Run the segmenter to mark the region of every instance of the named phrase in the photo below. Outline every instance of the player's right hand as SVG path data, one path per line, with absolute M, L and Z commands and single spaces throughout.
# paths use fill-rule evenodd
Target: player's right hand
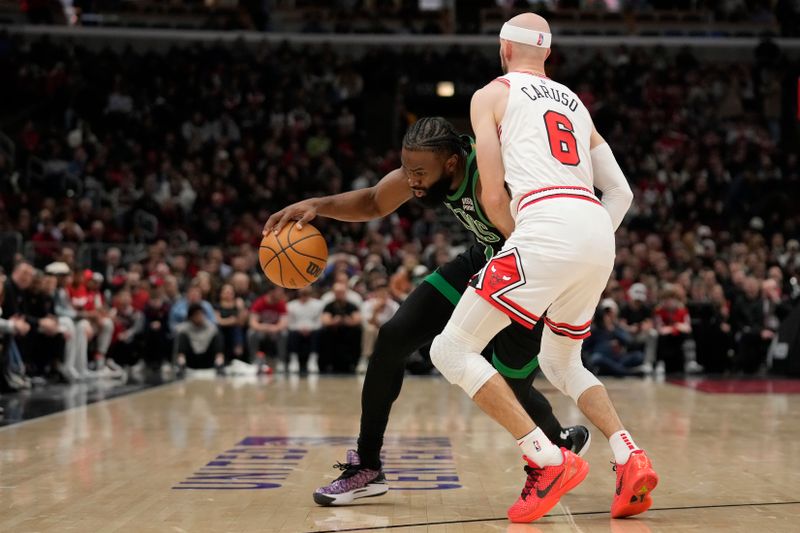
M 303 225 L 316 217 L 317 213 L 316 207 L 312 199 L 308 199 L 293 204 L 273 214 L 266 223 L 261 235 L 265 236 L 270 232 L 278 233 L 285 225 L 291 221 L 296 221 L 297 229 L 302 229 Z

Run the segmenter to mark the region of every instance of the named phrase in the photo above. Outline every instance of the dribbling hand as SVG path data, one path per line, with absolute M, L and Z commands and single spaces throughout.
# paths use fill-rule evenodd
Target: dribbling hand
M 317 214 L 317 210 L 313 200 L 309 199 L 291 205 L 271 215 L 263 228 L 262 235 L 265 236 L 270 232 L 278 233 L 285 225 L 291 221 L 295 220 L 299 230 L 307 223 L 314 219 Z

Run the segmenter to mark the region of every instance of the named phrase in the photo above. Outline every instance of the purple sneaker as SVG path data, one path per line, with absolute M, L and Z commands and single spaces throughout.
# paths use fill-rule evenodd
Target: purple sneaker
M 361 467 L 359 454 L 354 450 L 347 450 L 347 463 L 338 463 L 333 467 L 343 471 L 339 477 L 328 485 L 317 489 L 313 496 L 315 503 L 325 506 L 347 505 L 360 498 L 380 496 L 386 493 L 389 489 L 382 471 L 369 469 Z

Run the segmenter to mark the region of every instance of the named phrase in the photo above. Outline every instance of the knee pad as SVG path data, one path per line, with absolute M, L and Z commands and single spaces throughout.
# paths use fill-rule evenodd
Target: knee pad
M 559 336 L 546 328 L 543 333 L 539 361 L 540 367 L 551 384 L 564 394 L 570 396 L 575 402 L 589 388 L 603 384 L 590 371 L 583 366 L 580 353 L 581 341 Z
M 459 385 L 472 398 L 497 371 L 479 353 L 483 347 L 480 339 L 449 325 L 443 332 L 435 338 L 430 350 L 432 362 L 443 376 L 452 384 Z

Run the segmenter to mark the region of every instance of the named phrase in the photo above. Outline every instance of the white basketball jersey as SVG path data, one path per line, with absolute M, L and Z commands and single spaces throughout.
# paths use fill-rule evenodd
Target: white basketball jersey
M 582 187 L 593 191 L 593 178 L 590 151 L 590 141 L 593 125 L 589 112 L 574 92 L 567 87 L 548 78 L 536 74 L 520 72 L 511 72 L 495 80 L 509 86 L 508 103 L 499 129 L 506 183 L 510 189 L 513 208 L 522 196 L 533 191 L 554 187 Z

